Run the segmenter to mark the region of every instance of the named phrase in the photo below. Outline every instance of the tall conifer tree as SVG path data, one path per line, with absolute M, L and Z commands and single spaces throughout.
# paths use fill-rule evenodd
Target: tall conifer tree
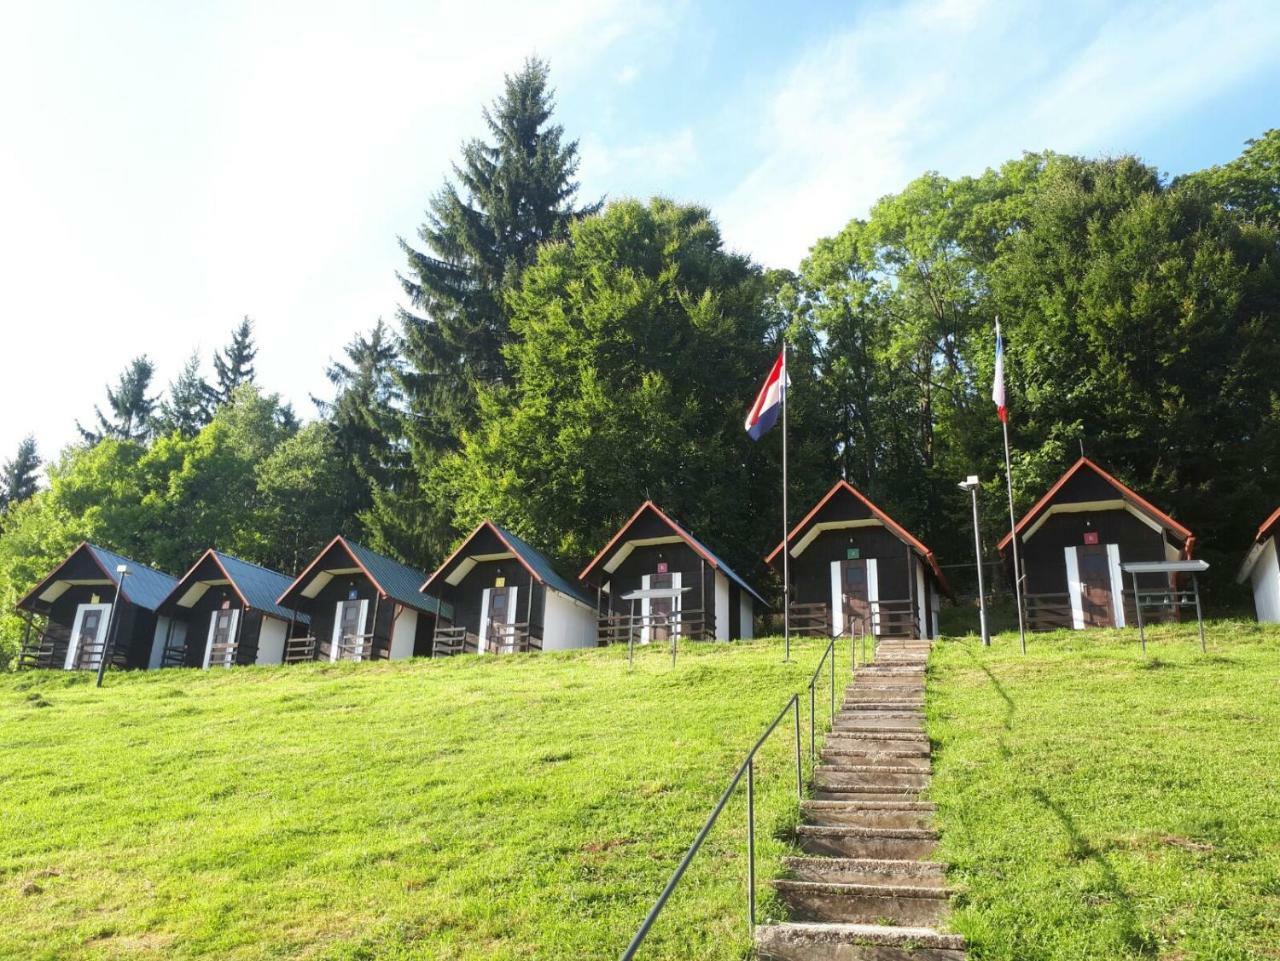
M 154 372 L 154 365 L 144 354 L 133 359 L 121 374 L 115 387 L 107 387 L 108 404 L 110 415 L 104 414 L 101 408 L 95 404 L 96 429 L 86 429 L 77 421 L 77 428 L 85 440 L 92 444 L 104 438 L 144 442 L 150 439 L 154 432 L 157 397 L 148 395 Z
M 158 432 L 166 434 L 176 431 L 187 437 L 192 437 L 211 421 L 212 415 L 213 389 L 204 379 L 200 371 L 201 361 L 197 351 L 188 360 L 175 380 L 170 383 L 166 398 L 161 402 L 158 423 Z
M 37 474 L 41 464 L 34 435 L 29 435 L 20 442 L 15 457 L 0 468 L 0 511 L 29 498 L 34 495 L 37 489 Z
M 218 404 L 228 403 L 237 387 L 254 382 L 256 373 L 253 365 L 257 352 L 253 337 L 253 321 L 246 315 L 240 324 L 232 333 L 231 341 L 223 350 L 215 354 L 213 359 L 216 381 L 214 392 Z

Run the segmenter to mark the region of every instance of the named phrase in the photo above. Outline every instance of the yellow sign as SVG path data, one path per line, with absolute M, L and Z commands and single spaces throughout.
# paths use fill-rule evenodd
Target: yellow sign
M 500 588 L 505 587 L 505 577 L 497 577 L 495 580 L 495 587 Z

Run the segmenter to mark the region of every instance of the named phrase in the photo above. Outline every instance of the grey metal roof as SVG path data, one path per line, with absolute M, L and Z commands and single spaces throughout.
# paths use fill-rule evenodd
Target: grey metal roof
M 127 573 L 120 587 L 121 592 L 134 605 L 151 610 L 157 609 L 177 583 L 177 579 L 165 573 L 155 570 L 129 558 L 93 544 L 89 543 L 85 545 L 105 571 L 113 584 L 118 582 L 116 567 L 124 564 L 127 568 Z
M 440 604 L 437 598 L 421 593 L 419 589 L 426 579 L 425 574 L 369 549 L 345 537 L 342 541 L 386 595 L 396 601 L 420 611 L 433 614 L 439 613 Z
M 521 538 L 496 524 L 491 524 L 545 585 L 594 609 L 596 602 L 579 587 L 556 571 L 548 558 Z
M 302 623 L 309 623 L 309 617 L 301 612 L 296 612 L 279 604 L 276 600 L 288 589 L 293 579 L 283 574 L 215 550 L 214 554 L 236 588 L 250 607 L 284 620 L 295 619 Z
M 714 560 L 716 566 L 729 578 L 767 607 L 767 603 L 760 594 L 739 575 L 721 558 L 695 537 L 682 525 L 678 525 L 684 536 L 694 543 L 704 552 Z

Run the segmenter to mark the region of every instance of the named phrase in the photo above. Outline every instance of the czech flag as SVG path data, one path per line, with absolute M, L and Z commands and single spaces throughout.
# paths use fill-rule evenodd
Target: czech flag
M 753 440 L 758 440 L 775 425 L 785 399 L 785 387 L 786 377 L 785 350 L 780 352 L 753 405 L 748 414 L 744 425 L 747 432 Z
M 1001 422 L 1007 422 L 1007 413 L 1004 370 L 1004 348 L 998 318 L 996 324 L 996 340 L 995 369 L 992 393 L 992 399 L 997 407 L 998 415 Z

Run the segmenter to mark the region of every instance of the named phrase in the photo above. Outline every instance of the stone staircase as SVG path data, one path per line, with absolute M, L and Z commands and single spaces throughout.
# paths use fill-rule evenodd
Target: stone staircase
M 924 676 L 929 641 L 882 641 L 873 664 L 858 671 L 833 722 L 814 775 L 813 798 L 801 803 L 805 822 L 798 827 L 798 841 L 806 856 L 786 860 L 787 877 L 773 882 L 792 920 L 757 927 L 757 956 L 765 961 L 959 961 L 966 957 L 963 937 L 936 930 L 946 913 L 949 895 L 942 865 L 930 860 L 938 839 L 932 825 L 933 805 L 919 800 L 930 779 L 929 743 L 923 725 Z

